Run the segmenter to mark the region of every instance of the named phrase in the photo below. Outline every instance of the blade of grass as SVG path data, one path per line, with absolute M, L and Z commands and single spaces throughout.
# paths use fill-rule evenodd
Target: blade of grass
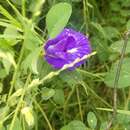
M 78 103 L 80 116 L 81 120 L 82 122 L 83 120 L 83 116 L 81 104 L 80 99 L 79 90 L 77 85 L 76 90 L 76 94 Z
M 94 90 L 90 88 L 92 87 L 88 86 L 89 85 L 84 82 L 82 81 L 79 83 L 82 85 L 86 92 L 86 86 L 87 88 L 95 97 L 96 98 L 97 98 L 103 103 L 109 107 L 111 107 L 111 105 L 104 100 L 93 91 Z M 86 94 L 88 95 L 87 92 Z
M 102 81 L 104 81 L 103 76 L 102 78 L 102 73 L 96 73 L 98 74 L 93 73 L 80 69 L 75 69 L 82 74 L 82 73 L 88 75 L 86 76 L 98 78 Z
M 66 123 L 66 115 L 67 105 L 71 97 L 75 91 L 75 86 L 73 86 L 71 91 L 70 91 L 66 100 L 63 107 L 63 114 L 64 122 L 64 126 Z
M 130 115 L 130 111 L 117 109 L 117 113 L 128 115 Z M 95 108 L 98 110 L 104 111 L 113 112 L 113 109 L 107 108 Z
M 10 14 L 5 8 L 0 5 L 0 13 L 10 20 L 14 25 L 20 28 L 21 28 L 21 26 L 19 22 L 11 15 Z
M 43 116 L 48 125 L 49 129 L 49 130 L 53 130 L 53 129 L 49 120 L 48 119 L 47 115 L 46 114 L 39 104 L 40 103 L 36 103 L 38 102 L 34 99 L 33 100 L 37 107 L 39 109 Z
M 11 7 L 14 11 L 18 18 L 22 25 L 23 23 L 23 25 L 27 23 L 25 22 L 29 20 L 26 19 L 26 17 L 22 16 L 18 9 L 8 0 L 6 0 L 7 2 Z

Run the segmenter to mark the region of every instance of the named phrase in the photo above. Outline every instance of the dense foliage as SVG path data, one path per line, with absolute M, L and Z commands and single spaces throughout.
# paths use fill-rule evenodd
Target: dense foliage
M 117 65 L 120 59 L 121 51 L 124 41 L 124 33 L 130 29 L 130 0 L 0 0 L 0 130 L 81 130 L 105 130 L 112 115 L 113 99 L 113 91 L 114 81 L 117 69 Z M 79 31 L 88 36 L 93 50 L 92 54 L 87 57 L 86 63 L 75 70 L 71 71 L 66 68 L 73 66 L 73 63 L 66 66 L 60 69 L 55 69 L 47 63 L 44 57 L 45 53 L 43 47 L 48 39 L 56 37 L 65 27 L 74 29 L 74 30 Z M 130 82 L 130 43 L 128 40 L 128 45 L 125 54 L 117 90 L 117 114 L 110 130 L 130 130 L 130 88 L 129 90 Z

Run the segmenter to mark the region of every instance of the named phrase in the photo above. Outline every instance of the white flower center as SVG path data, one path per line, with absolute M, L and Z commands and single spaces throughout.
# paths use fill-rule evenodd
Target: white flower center
M 47 48 L 49 49 L 53 49 L 54 47 L 54 45 L 51 45 Z
M 74 48 L 67 51 L 69 53 L 73 53 L 77 52 L 78 49 L 76 48 Z

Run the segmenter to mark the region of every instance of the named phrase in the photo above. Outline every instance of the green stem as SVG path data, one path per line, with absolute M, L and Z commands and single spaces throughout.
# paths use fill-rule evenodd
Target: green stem
M 24 45 L 23 43 L 20 54 L 17 65 L 16 66 L 13 76 L 11 83 L 11 86 L 9 91 L 8 98 L 8 100 L 11 95 L 13 91 L 14 86 L 17 78 L 17 75 L 20 64 L 21 63 L 24 52 Z
M 130 99 L 130 90 L 129 88 L 128 96 L 125 103 L 125 108 L 123 109 L 128 110 L 128 107 Z
M 34 98 L 33 100 L 35 103 L 37 107 L 41 112 L 44 118 L 47 123 L 50 130 L 54 130 L 53 129 L 49 120 L 47 117 L 46 113 L 44 111 L 41 107 Z
M 129 36 L 130 35 L 130 31 L 128 31 L 125 36 L 124 38 L 124 42 L 121 52 L 121 56 L 119 62 L 117 66 L 117 69 L 114 82 L 114 85 L 113 89 L 114 87 L 113 94 L 113 113 L 112 117 L 109 122 L 106 129 L 104 130 L 109 130 L 110 129 L 112 125 L 114 120 L 115 120 L 117 112 L 117 93 L 118 83 L 120 75 L 121 69 L 123 62 L 124 57 L 126 50 L 127 45 Z
M 87 93 L 86 86 L 88 90 L 97 98 L 103 103 L 109 107 L 111 107 L 111 105 L 104 100 L 93 91 L 90 86 L 87 86 L 89 85 L 83 82 L 80 82 L 80 83 L 83 87 L 85 90 L 87 96 L 88 94 Z
M 14 111 L 12 112 L 3 119 L 3 123 L 4 122 L 10 118 L 14 113 L 16 111 Z
M 64 123 L 65 125 L 66 123 L 66 113 L 67 105 L 69 100 L 73 94 L 75 90 L 75 86 L 73 86 L 71 91 L 68 96 L 64 104 L 63 111 Z
M 81 105 L 80 99 L 78 85 L 76 88 L 77 102 L 78 100 L 79 109 L 80 117 L 83 122 L 83 115 Z
M 83 11 L 84 17 L 84 21 L 86 28 L 85 26 L 86 30 L 86 35 L 88 31 L 89 15 L 89 12 L 87 2 L 88 4 L 88 0 L 83 0 Z
M 20 108 L 25 94 L 27 85 L 28 85 L 31 75 L 31 73 L 30 73 L 27 78 L 26 83 L 25 83 L 23 91 L 19 101 L 15 110 L 15 112 L 10 126 L 9 130 L 14 130 L 14 127 L 13 129 L 15 122 L 16 119 Z
M 26 9 L 25 6 L 25 2 L 26 4 L 25 0 L 22 0 L 22 14 L 25 18 L 26 14 L 26 12 L 25 9 Z

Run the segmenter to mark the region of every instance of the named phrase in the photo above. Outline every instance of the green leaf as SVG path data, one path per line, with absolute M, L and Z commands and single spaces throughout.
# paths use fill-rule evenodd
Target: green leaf
M 4 73 L 8 75 L 10 70 L 11 65 L 14 65 L 12 66 L 16 67 L 16 64 L 14 58 L 14 54 L 11 47 L 8 46 L 8 41 L 7 43 L 5 39 L 0 39 L 0 47 L 1 45 L 0 54 L 0 60 L 2 61 L 3 65 L 3 67 L 6 69 L 4 71 L 6 72 Z
M 73 85 L 79 84 L 80 81 L 82 81 L 82 77 L 80 73 L 77 71 L 71 71 L 71 72 L 66 70 L 62 72 L 61 72 L 59 76 L 64 82 L 68 83 L 68 86 L 69 84 L 72 88 Z
M 12 49 L 9 45 L 7 41 L 8 40 L 3 39 L 5 38 L 0 38 L 0 45 L 1 49 L 9 50 L 13 50 Z
M 38 73 L 40 78 L 43 78 L 44 77 L 52 71 L 54 71 L 52 67 L 42 58 L 44 57 L 40 57 L 38 60 L 38 65 L 37 63 L 38 68 L 37 66 L 38 70 Z
M 98 37 L 99 36 L 95 36 L 91 38 L 91 42 L 93 46 L 93 48 L 97 51 L 97 55 L 98 55 L 100 61 L 103 62 L 107 60 L 108 60 L 110 52 L 109 54 L 108 42 L 107 44 L 106 40 L 104 40 Z
M 126 0 L 124 1 L 122 0 L 121 3 L 122 3 L 122 7 L 128 7 L 126 8 L 130 7 L 130 0 Z
M 2 58 L 2 61 L 5 68 L 7 75 L 9 73 L 10 67 L 12 64 L 15 68 L 16 66 L 16 65 L 13 54 L 12 52 L 7 51 L 0 49 L 0 58 Z
M 94 113 L 93 112 L 89 112 L 87 116 L 88 125 L 93 129 L 95 129 L 97 124 L 97 119 Z
M 91 22 L 91 25 L 96 29 L 97 29 L 100 34 L 101 35 L 105 38 L 107 38 L 107 36 L 106 32 L 105 32 L 103 27 L 98 23 L 94 22 Z
M 22 67 L 24 68 L 25 72 L 26 72 L 28 68 L 35 74 L 38 74 L 37 65 L 38 58 L 40 54 L 42 48 L 40 46 L 39 48 L 35 48 L 25 59 L 22 63 Z
M 120 17 L 120 14 L 119 16 L 115 15 L 113 16 L 115 17 L 111 17 L 110 20 L 111 21 L 114 23 L 118 23 L 119 25 L 126 24 L 126 19 L 123 18 L 125 17 Z
M 66 125 L 59 130 L 86 130 L 87 129 L 85 125 L 80 121 L 76 120 L 73 120 L 75 121 L 71 121 L 68 125 Z
M 120 34 L 118 30 L 116 28 L 109 26 L 105 27 L 104 28 L 105 33 L 106 31 L 107 37 L 107 38 L 111 40 L 113 38 L 118 38 Z
M 120 4 L 116 1 L 112 1 L 114 2 L 110 2 L 110 9 L 113 11 L 118 12 L 121 8 Z
M 64 91 L 61 89 L 55 89 L 55 95 L 53 97 L 54 101 L 58 104 L 63 105 L 65 100 L 64 95 Z
M 130 30 L 130 20 L 128 20 L 126 26 L 127 30 Z
M 6 72 L 6 74 L 9 74 L 10 69 L 11 65 L 11 64 L 8 60 L 4 59 L 3 58 L 2 62 Z
M 111 49 L 115 52 L 116 52 L 120 53 L 123 46 L 124 42 L 123 40 L 120 40 L 115 42 L 111 45 Z M 126 55 L 128 53 L 130 53 L 130 41 L 128 41 L 128 46 L 127 44 L 126 53 L 125 51 Z
M 44 42 L 42 41 L 41 40 L 37 34 L 35 33 L 34 28 L 31 22 L 29 23 L 26 25 L 25 25 L 24 29 L 25 27 L 24 31 L 25 29 L 24 42 L 25 48 L 32 51 L 38 47 L 40 46 L 38 45 L 40 45 Z
M 117 116 L 117 122 L 120 124 L 127 124 L 128 123 L 129 125 L 130 121 L 130 116 L 128 115 L 126 115 L 118 113 Z
M 47 28 L 49 35 L 50 38 L 54 38 L 55 36 L 61 32 L 66 25 L 70 17 L 72 12 L 72 8 L 70 4 L 66 3 L 59 3 L 55 5 L 49 10 L 49 11 L 46 17 L 46 22 Z
M 0 67 L 0 78 L 2 79 L 6 77 L 8 75 L 5 69 L 1 69 Z
M 121 16 L 125 17 L 129 17 L 130 16 L 130 12 L 128 8 L 128 10 L 121 9 L 120 12 Z
M 4 32 L 3 36 L 4 34 L 6 41 L 7 39 L 8 44 L 12 46 L 18 43 L 19 40 L 16 39 L 21 37 L 22 39 L 22 37 L 18 32 L 16 28 L 12 26 L 8 26 L 4 31 Z
M 120 78 L 118 84 L 118 88 L 124 88 L 130 86 L 130 68 L 129 70 L 130 62 L 130 58 L 125 58 L 123 62 L 123 64 L 121 69 Z M 114 82 L 115 77 L 117 69 L 117 65 L 119 61 L 118 61 L 114 64 L 113 64 L 110 70 L 111 71 L 107 73 L 105 77 L 105 80 L 104 81 L 107 86 L 113 88 Z
M 46 87 L 42 88 L 42 92 L 41 90 L 43 100 L 47 100 L 51 98 L 55 93 L 55 90 L 53 89 L 47 88 Z
M 101 125 L 100 130 L 105 130 L 107 128 L 108 122 L 102 122 Z

